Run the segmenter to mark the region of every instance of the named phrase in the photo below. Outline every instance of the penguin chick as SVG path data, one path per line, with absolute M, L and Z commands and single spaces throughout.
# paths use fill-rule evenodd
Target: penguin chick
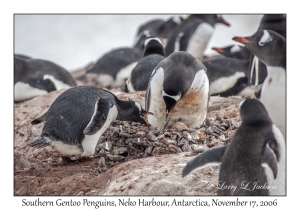
M 183 170 L 182 177 L 186 176 L 192 171 L 197 168 L 202 168 L 209 165 L 220 165 L 220 169 L 219 180 L 217 185 L 218 189 L 218 195 L 233 195 L 237 196 L 244 195 L 285 195 L 285 141 L 283 136 L 277 127 L 272 122 L 263 104 L 256 99 L 245 99 L 240 104 L 240 112 L 242 123 L 234 135 L 230 144 L 209 150 L 190 161 Z
M 135 102 L 118 100 L 116 96 L 106 90 L 90 86 L 80 86 L 71 88 L 62 93 L 53 103 L 47 112 L 39 118 L 33 121 L 32 124 L 37 124 L 45 120 L 45 124 L 43 128 L 41 136 L 27 145 L 37 147 L 42 147 L 50 145 L 62 155 L 60 156 L 74 156 L 78 155 L 85 156 L 90 156 L 94 155 L 95 149 L 98 141 L 101 136 L 109 126 L 113 120 L 133 121 L 148 124 L 148 122 L 141 117 L 147 114 L 152 114 L 142 109 L 141 105 Z

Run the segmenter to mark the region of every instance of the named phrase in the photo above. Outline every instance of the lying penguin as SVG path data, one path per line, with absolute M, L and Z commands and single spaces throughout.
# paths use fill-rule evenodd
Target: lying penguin
M 209 165 L 220 165 L 220 169 L 219 180 L 217 185 L 218 189 L 218 195 L 233 195 L 237 196 L 244 195 L 286 195 L 285 182 L 285 158 L 285 140 L 279 129 L 273 124 L 263 104 L 256 99 L 245 99 L 240 104 L 240 113 L 242 122 L 240 126 L 236 131 L 230 144 L 209 150 L 190 161 L 183 170 L 182 177 L 186 176 L 192 171 L 197 168 L 202 168 Z
M 95 64 L 92 68 L 88 69 L 85 74 L 76 79 L 82 80 L 86 79 L 89 81 L 94 81 L 104 87 L 111 86 L 117 87 L 124 86 L 132 70 L 140 59 L 142 58 L 143 54 L 144 42 L 146 38 L 149 34 L 144 32 L 139 38 L 135 45 L 132 47 L 123 47 L 112 50 L 101 57 Z
M 286 41 L 284 37 L 277 33 L 273 31 L 269 30 L 258 30 L 255 34 L 250 37 L 234 37 L 233 40 L 245 44 L 248 49 L 262 62 L 266 65 L 267 71 L 267 76 L 263 83 L 261 91 L 261 97 L 260 99 L 266 108 L 272 120 L 286 138 Z
M 118 100 L 116 96 L 106 90 L 90 86 L 79 86 L 77 87 L 71 88 L 62 93 L 53 103 L 45 114 L 30 123 L 34 125 L 46 121 L 40 137 L 28 144 L 29 146 L 38 147 L 42 147 L 50 145 L 62 155 L 60 156 L 90 156 L 94 155 L 98 140 L 108 127 L 113 120 L 120 120 L 131 121 L 148 124 L 148 122 L 141 117 L 147 114 L 153 114 L 142 109 L 141 105 L 135 102 Z
M 17 54 L 14 57 L 14 101 L 18 102 L 30 99 L 34 97 L 46 94 L 52 91 L 60 90 L 60 89 L 73 87 L 76 86 L 76 83 L 72 76 L 68 71 L 52 62 L 46 60 L 38 59 L 32 59 L 27 56 Z
M 147 86 L 152 72 L 159 63 L 166 57 L 163 45 L 161 39 L 160 39 L 156 37 L 150 36 L 145 40 L 144 49 L 144 56 L 137 64 L 132 71 L 131 74 L 126 83 L 125 91 L 128 92 L 142 91 L 147 89 Z
M 222 57 L 224 58 L 216 58 L 212 60 L 203 61 L 203 63 L 207 69 L 207 75 L 209 79 L 210 85 L 210 95 L 215 96 L 213 95 L 217 95 L 225 97 L 236 95 L 249 96 L 254 96 L 254 89 L 248 88 L 248 71 L 249 61 L 232 58 Z
M 186 52 L 179 51 L 172 54 L 159 63 L 151 75 L 146 92 L 145 102 L 146 110 L 153 113 L 153 116 L 148 116 L 149 123 L 153 126 L 163 130 L 167 125 L 170 127 L 174 123 L 178 121 L 185 123 L 188 127 L 193 128 L 200 127 L 206 118 L 209 96 L 209 81 L 206 72 L 206 67 L 197 59 L 190 54 Z

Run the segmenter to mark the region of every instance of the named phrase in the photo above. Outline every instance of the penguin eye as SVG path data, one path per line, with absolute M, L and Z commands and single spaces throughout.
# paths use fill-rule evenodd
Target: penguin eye
M 258 44 L 261 46 L 264 46 L 265 44 L 265 42 L 261 42 L 261 40 Z

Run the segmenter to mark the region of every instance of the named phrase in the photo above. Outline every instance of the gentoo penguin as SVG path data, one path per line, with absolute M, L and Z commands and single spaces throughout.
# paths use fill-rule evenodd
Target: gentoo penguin
M 181 24 L 184 19 L 180 16 L 178 15 L 176 15 L 169 18 L 169 19 L 165 21 L 160 19 L 156 19 L 148 22 L 140 27 L 137 34 L 138 34 L 138 37 L 142 32 L 146 31 L 153 36 L 160 38 L 164 41 L 169 37 L 172 32 L 173 34 L 173 30 Z
M 126 81 L 128 78 L 132 70 L 140 59 L 142 58 L 143 54 L 144 42 L 146 38 L 149 34 L 145 34 L 147 33 L 141 35 L 138 41 L 134 47 L 124 47 L 115 49 L 107 53 L 100 58 L 92 68 L 87 70 L 86 74 L 76 79 L 83 79 L 87 78 L 87 80 L 94 81 L 104 87 L 109 86 L 121 86 L 125 85 Z
M 226 57 L 230 58 L 234 58 L 242 60 L 249 60 L 251 53 L 251 51 L 247 48 L 243 46 L 237 45 L 231 45 L 220 48 L 216 47 L 211 48 L 220 54 L 225 56 Z
M 285 141 L 283 136 L 277 127 L 272 122 L 263 104 L 256 99 L 247 99 L 240 102 L 240 112 L 242 123 L 235 133 L 230 144 L 223 146 L 211 149 L 195 158 L 188 163 L 183 170 L 182 175 L 184 177 L 189 174 L 192 170 L 210 165 L 220 165 L 220 170 L 219 179 L 217 184 L 218 190 L 217 194 L 222 196 L 227 195 L 233 195 L 237 196 L 244 195 L 286 195 L 285 182 L 285 166 L 286 162 L 285 149 Z
M 168 125 L 169 127 L 174 123 L 178 121 L 185 123 L 188 127 L 193 128 L 200 127 L 206 118 L 209 96 L 209 81 L 206 72 L 206 67 L 197 59 L 190 54 L 189 53 L 180 51 L 181 52 L 174 52 L 158 64 L 154 71 L 153 71 L 149 81 L 146 93 L 145 102 L 146 110 L 153 113 L 153 116 L 147 116 L 148 120 L 151 125 L 160 129 L 164 129 Z
M 228 26 L 231 25 L 223 19 L 220 15 L 208 14 L 192 14 L 183 21 L 180 26 L 175 29 L 168 39 L 168 42 L 165 49 L 167 56 L 174 52 L 181 51 L 185 51 L 191 54 L 198 59 L 202 59 L 204 51 L 213 33 L 215 24 L 220 23 L 224 24 Z
M 14 58 L 14 101 L 18 102 L 30 99 L 37 96 L 46 94 L 52 91 L 59 90 L 64 88 L 68 88 L 76 86 L 76 82 L 68 71 L 52 62 L 46 60 L 38 59 L 31 59 L 30 57 L 21 55 L 15 55 Z
M 41 136 L 37 139 L 29 143 L 29 146 L 40 147 L 51 145 L 63 156 L 75 156 L 73 155 L 89 156 L 94 155 L 95 150 L 98 140 L 108 127 L 113 120 L 123 120 L 144 123 L 148 124 L 141 116 L 149 114 L 142 109 L 141 105 L 135 102 L 118 100 L 116 96 L 106 90 L 90 86 L 80 86 L 71 88 L 62 93 L 53 103 L 47 112 L 39 118 L 32 121 L 33 126 L 45 120 L 45 124 L 43 128 Z
M 212 60 L 208 60 L 202 62 L 207 69 L 207 74 L 210 84 L 210 95 L 214 96 L 219 95 L 223 97 L 226 97 L 234 95 L 241 95 L 246 96 L 244 95 L 254 96 L 254 88 L 252 91 L 248 86 L 248 71 L 249 61 L 245 60 L 241 60 L 233 58 L 223 57 L 225 58 L 216 58 Z
M 273 31 L 269 30 L 258 30 L 255 34 L 250 37 L 234 37 L 233 40 L 245 44 L 250 51 L 261 61 L 266 65 L 267 71 L 267 76 L 263 83 L 260 100 L 266 108 L 272 120 L 282 133 L 286 139 L 286 41 L 284 37 L 277 33 Z
M 132 92 L 146 90 L 152 72 L 159 63 L 166 57 L 163 45 L 161 39 L 158 38 L 153 36 L 149 36 L 145 41 L 144 48 L 144 56 L 137 64 L 132 71 L 131 74 L 126 83 L 125 91 L 128 92 Z
M 284 14 L 265 14 L 262 18 L 258 30 L 262 30 L 265 29 L 274 31 L 278 33 L 285 38 L 286 38 L 286 15 Z M 250 58 L 250 63 L 249 67 L 250 75 L 250 83 L 256 86 L 263 83 L 265 79 L 267 76 L 267 70 L 265 64 L 261 61 L 254 55 L 252 54 Z

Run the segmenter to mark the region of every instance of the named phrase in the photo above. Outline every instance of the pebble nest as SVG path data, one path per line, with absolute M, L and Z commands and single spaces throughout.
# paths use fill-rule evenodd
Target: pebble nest
M 221 117 L 217 116 L 212 118 L 207 118 L 204 124 L 199 128 L 194 129 L 185 127 L 187 126 L 180 122 L 173 124 L 171 129 L 163 130 L 149 126 L 148 127 L 139 123 L 123 121 L 114 121 L 101 137 L 96 148 L 96 155 L 101 156 L 99 162 L 102 167 L 99 167 L 99 173 L 102 173 L 112 167 L 124 162 L 135 159 L 150 156 L 155 156 L 163 154 L 171 154 L 183 152 L 202 153 L 213 147 L 218 147 L 230 143 L 232 137 L 238 125 L 230 119 L 225 116 Z

